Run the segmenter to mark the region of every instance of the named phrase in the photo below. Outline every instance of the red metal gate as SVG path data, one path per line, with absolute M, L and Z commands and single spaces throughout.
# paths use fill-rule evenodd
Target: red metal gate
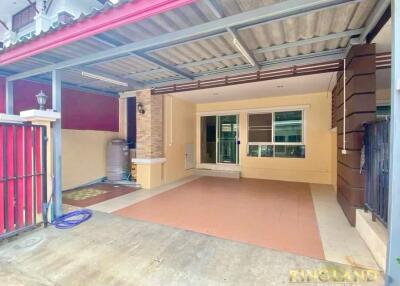
M 0 123 L 0 227 L 0 239 L 5 238 L 34 227 L 42 221 L 42 203 L 47 201 L 46 170 L 46 128 L 43 126 L 34 126 L 28 123 L 18 124 Z

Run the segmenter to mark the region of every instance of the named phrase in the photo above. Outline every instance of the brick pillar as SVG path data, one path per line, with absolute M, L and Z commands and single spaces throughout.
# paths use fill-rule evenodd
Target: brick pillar
M 136 117 L 137 121 L 137 139 L 136 156 L 137 158 L 146 159 L 163 158 L 163 95 L 151 95 L 151 90 L 137 91 L 136 98 L 136 107 L 140 104 L 142 104 L 145 112 L 144 114 L 137 113 Z
M 356 218 L 356 208 L 363 208 L 364 200 L 364 175 L 360 173 L 361 150 L 363 145 L 363 123 L 374 120 L 376 115 L 376 77 L 375 48 L 375 44 L 355 45 L 350 51 L 346 60 L 346 123 L 346 144 L 347 154 L 342 154 L 343 146 L 343 110 L 344 106 L 343 93 L 343 72 L 339 72 L 337 76 L 337 83 L 334 89 L 334 94 L 335 98 L 338 141 L 338 157 L 337 198 L 342 208 L 350 223 L 354 226 Z
M 137 112 L 136 115 L 137 125 L 136 158 L 132 161 L 137 164 L 137 181 L 143 188 L 148 189 L 156 187 L 163 183 L 163 168 L 162 166 L 165 161 L 163 147 L 163 95 L 152 95 L 150 89 L 136 92 L 136 107 L 138 111 L 138 105 L 142 105 L 144 113 Z

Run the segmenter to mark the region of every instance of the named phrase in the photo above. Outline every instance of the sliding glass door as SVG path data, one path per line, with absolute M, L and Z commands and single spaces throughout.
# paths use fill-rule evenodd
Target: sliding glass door
M 217 130 L 217 120 L 216 116 L 205 116 L 201 118 L 201 163 L 210 164 L 215 164 L 216 162 L 217 138 L 216 134 Z
M 239 144 L 238 137 L 238 115 L 224 115 L 222 116 L 205 116 L 201 118 L 201 163 L 212 164 L 238 164 L 239 155 L 238 154 L 239 150 L 238 145 Z
M 238 142 L 237 138 L 238 132 L 238 119 L 236 115 L 229 115 L 227 116 L 219 116 L 217 122 L 218 120 L 218 138 L 217 136 L 218 142 L 217 141 L 218 149 L 218 163 L 222 163 L 235 164 L 237 163 L 238 155 Z

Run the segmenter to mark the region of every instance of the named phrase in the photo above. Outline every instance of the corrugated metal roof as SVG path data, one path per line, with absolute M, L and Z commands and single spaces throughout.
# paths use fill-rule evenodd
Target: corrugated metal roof
M 278 21 L 240 30 L 239 35 L 250 50 L 254 52 L 257 61 L 262 62 L 346 47 L 350 38 L 344 37 L 277 51 L 259 53 L 258 50 L 269 47 L 355 29 L 362 27 L 377 1 L 373 0 L 367 0 L 360 3 L 354 3 L 286 19 L 282 21 Z M 225 32 L 224 34 L 164 48 L 149 52 L 148 54 L 164 62 L 189 72 L 196 76 L 211 72 L 233 68 L 248 66 L 247 62 L 238 52 L 232 43 L 232 36 Z M 145 21 L 120 28 L 108 33 L 110 36 L 118 38 L 121 42 L 138 41 L 154 36 L 184 28 L 216 19 L 203 0 L 184 7 L 152 18 Z M 215 2 L 221 7 L 224 14 L 229 16 L 283 1 L 220 0 Z M 225 57 L 219 61 L 209 62 L 197 65 L 196 63 L 210 59 L 214 59 L 235 54 L 239 56 L 230 59 Z M 101 68 L 104 64 L 110 69 L 118 69 L 118 61 L 111 64 L 107 63 L 96 65 Z M 156 82 L 160 75 L 152 72 L 150 79 L 146 74 L 146 79 Z
M 45 54 L 51 57 L 69 59 L 83 56 L 92 54 L 96 52 L 103 51 L 110 47 L 91 38 L 88 38 L 83 41 L 78 41 L 70 44 L 66 46 L 58 47 L 60 48 L 53 49 Z
M 232 43 L 232 37 L 226 33 L 223 35 L 196 41 L 191 43 L 178 45 L 174 47 L 161 49 L 150 53 L 152 55 L 172 64 L 178 65 L 182 65 L 203 60 L 216 58 L 237 53 Z M 240 57 L 235 59 L 218 61 L 211 64 L 199 65 L 200 66 L 185 67 L 193 73 L 203 72 L 205 71 L 246 64 L 246 61 Z
M 134 56 L 126 56 L 109 61 L 105 63 L 98 63 L 89 66 L 96 68 L 101 71 L 113 73 L 119 76 L 124 76 L 130 74 L 138 73 L 147 71 L 152 70 L 156 70 L 160 68 L 157 65 L 153 64 Z
M 26 70 L 30 70 L 36 68 L 42 67 L 43 65 L 43 63 L 39 61 L 29 58 L 22 61 L 20 61 L 15 63 L 11 65 L 5 66 L 4 69 L 11 72 L 20 72 Z
M 267 47 L 330 34 L 358 28 L 362 27 L 375 4 L 377 0 L 370 0 L 357 4 L 351 4 L 332 9 L 322 11 L 267 24 L 251 28 L 240 30 L 239 34 L 250 50 L 254 50 Z M 161 59 L 173 59 L 175 64 L 183 64 L 230 54 L 237 53 L 236 49 L 232 46 L 232 37 L 226 34 L 212 39 L 202 40 L 187 44 L 183 44 L 176 47 L 163 49 L 153 53 Z M 349 38 L 342 38 L 304 46 L 256 55 L 258 61 L 263 61 L 332 49 L 343 47 L 347 45 Z M 220 1 L 222 7 L 225 13 L 229 15 L 260 7 L 264 3 L 273 3 L 279 1 L 261 1 L 242 0 L 238 1 Z M 207 70 L 212 70 L 223 65 L 227 67 L 240 65 L 245 63 L 242 58 L 213 64 L 214 65 L 201 65 L 191 71 L 196 72 Z M 180 53 L 181 56 L 171 57 L 174 53 Z
M 261 66 L 282 59 L 326 51 L 333 51 L 347 46 L 350 38 L 345 36 L 323 41 L 278 50 L 263 52 L 267 48 L 275 46 L 356 29 L 364 27 L 367 19 L 378 1 L 374 0 L 365 0 L 360 2 L 356 2 L 280 20 L 239 29 L 238 33 L 242 41 L 254 56 Z M 221 72 L 243 70 L 250 65 L 233 44 L 232 36 L 227 32 L 200 39 L 144 52 L 148 55 L 160 61 L 194 77 L 199 77 Z M 205 1 L 201 0 L 165 13 L 106 32 L 100 35 L 104 38 L 114 40 L 116 46 L 134 42 L 138 42 L 217 19 Z M 133 53 L 123 55 L 117 58 L 95 63 L 87 66 L 100 72 L 109 74 L 123 79 L 134 79 L 148 85 L 158 85 L 165 82 L 182 81 L 184 76 L 159 65 L 148 61 Z M 111 46 L 95 38 L 90 38 L 44 53 L 55 62 L 91 54 L 100 51 L 107 50 Z M 225 16 L 229 16 L 284 1 L 264 0 L 214 0 Z M 45 65 L 41 63 L 25 60 L 5 68 L 17 72 L 31 69 L 33 65 Z M 122 88 L 98 82 L 98 87 L 114 91 Z M 72 83 L 81 82 L 71 77 L 67 79 Z M 96 83 L 90 82 L 88 86 L 92 86 Z

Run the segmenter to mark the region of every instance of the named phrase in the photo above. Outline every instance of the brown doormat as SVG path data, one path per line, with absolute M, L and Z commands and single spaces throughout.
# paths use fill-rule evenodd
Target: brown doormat
M 103 202 L 135 191 L 140 188 L 122 185 L 105 184 L 101 183 L 102 184 L 96 184 L 63 192 L 63 204 L 66 204 L 79 207 L 86 207 Z

